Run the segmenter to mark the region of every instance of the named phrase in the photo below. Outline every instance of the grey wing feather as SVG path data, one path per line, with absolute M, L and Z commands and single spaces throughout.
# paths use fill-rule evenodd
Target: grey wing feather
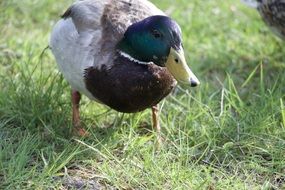
M 115 33 L 112 33 L 119 36 L 117 37 L 121 37 L 129 26 L 132 24 L 150 16 L 157 15 L 164 15 L 164 13 L 148 1 L 146 0 L 114 0 L 107 6 L 106 6 L 102 19 L 102 24 L 103 22 L 105 27 L 108 31 L 112 31 Z
M 76 28 L 79 33 L 88 30 L 96 30 L 100 27 L 101 23 L 101 19 L 105 6 L 110 0 L 109 1 L 95 0 L 79 0 L 74 3 L 74 4 L 70 6 L 62 16 L 63 19 L 67 19 L 67 18 L 71 17 Z
M 149 16 L 156 15 L 164 15 L 164 13 L 147 0 L 101 0 L 79 0 L 74 3 L 62 16 L 63 20 L 64 19 L 71 17 L 78 31 L 79 32 L 84 31 L 90 29 L 98 29 L 98 26 L 102 26 L 104 31 L 106 28 L 108 32 L 112 32 L 112 35 L 120 36 L 124 33 L 128 26 L 145 18 Z

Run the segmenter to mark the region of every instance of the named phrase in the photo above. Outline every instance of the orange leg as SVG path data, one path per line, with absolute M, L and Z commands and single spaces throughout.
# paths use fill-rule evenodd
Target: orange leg
M 73 89 L 71 93 L 72 105 L 72 123 L 75 128 L 75 133 L 79 135 L 80 136 L 86 136 L 87 134 L 87 133 L 82 127 L 81 129 L 80 118 L 79 107 L 80 105 L 81 95 L 78 91 L 74 90 Z
M 158 144 L 161 144 L 162 140 L 161 135 L 161 130 L 159 122 L 159 106 L 157 105 L 155 106 L 153 106 L 152 109 L 152 115 L 153 129 L 155 129 L 157 133 L 157 140 Z

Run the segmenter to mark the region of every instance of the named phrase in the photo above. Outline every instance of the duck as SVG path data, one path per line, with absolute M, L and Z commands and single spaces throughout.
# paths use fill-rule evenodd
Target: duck
M 79 108 L 82 94 L 86 96 L 91 100 L 105 105 L 119 112 L 128 113 L 136 113 L 151 108 L 152 112 L 152 125 L 158 134 L 160 134 L 159 116 L 159 109 L 158 105 L 160 101 L 170 94 L 177 84 L 184 83 L 192 87 L 198 86 L 200 83 L 198 79 L 191 70 L 187 63 L 185 58 L 182 37 L 182 32 L 178 23 L 171 18 L 149 1 L 145 0 L 78 0 L 73 3 L 65 12 L 54 26 L 51 33 L 49 45 L 60 72 L 71 87 L 72 117 L 73 128 L 77 134 L 84 136 L 87 132 L 81 125 Z
M 275 34 L 283 40 L 285 40 L 285 1 L 281 0 L 241 0 L 245 3 L 251 7 L 256 8 L 261 16 L 263 20 L 270 28 L 273 32 Z

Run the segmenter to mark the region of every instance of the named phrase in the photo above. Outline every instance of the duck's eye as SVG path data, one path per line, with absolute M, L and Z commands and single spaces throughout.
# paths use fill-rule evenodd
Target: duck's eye
M 161 38 L 162 36 L 162 34 L 157 30 L 152 30 L 151 32 L 155 39 L 156 38 Z

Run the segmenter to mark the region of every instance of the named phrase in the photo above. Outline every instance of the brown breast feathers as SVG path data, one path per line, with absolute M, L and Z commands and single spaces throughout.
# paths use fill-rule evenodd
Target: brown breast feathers
M 167 70 L 168 69 L 151 64 L 141 64 L 135 63 L 122 56 L 118 56 L 114 61 L 115 64 L 110 68 L 103 67 L 99 69 L 92 67 L 86 69 L 85 78 L 86 87 L 91 92 L 94 97 L 115 110 L 128 113 L 141 111 L 155 105 L 159 102 L 166 96 L 169 94 L 176 84 L 176 82 Z

